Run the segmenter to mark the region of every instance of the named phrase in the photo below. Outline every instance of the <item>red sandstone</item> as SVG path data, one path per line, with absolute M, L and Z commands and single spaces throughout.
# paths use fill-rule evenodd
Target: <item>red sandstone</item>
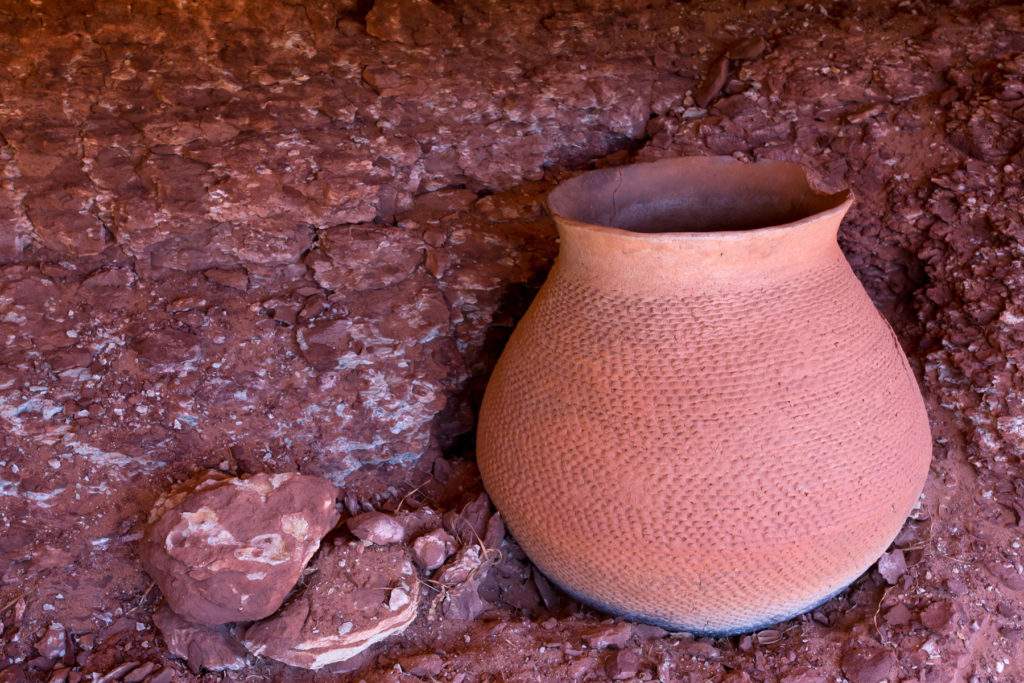
M 858 199 L 840 233 L 840 245 L 877 307 L 892 324 L 922 385 L 937 448 L 923 497 L 889 552 L 902 551 L 906 570 L 871 571 L 810 615 L 747 637 L 708 639 L 633 630 L 624 650 L 639 649 L 638 678 L 690 681 L 858 681 L 889 674 L 903 681 L 1021 680 L 1023 599 L 1021 543 L 1024 390 L 1017 366 L 1024 345 L 1022 285 L 1022 11 L 1017 3 L 994 0 L 848 3 L 698 2 L 376 3 L 283 3 L 228 0 L 188 4 L 149 0 L 44 2 L 0 5 L 0 639 L 0 680 L 74 680 L 115 673 L 125 682 L 198 679 L 153 625 L 160 594 L 137 559 L 151 503 L 171 485 L 209 467 L 240 475 L 297 471 L 331 478 L 349 511 L 459 510 L 479 492 L 470 439 L 485 378 L 559 250 L 542 199 L 553 186 L 581 170 L 683 155 L 720 155 L 799 162 L 827 192 L 849 185 Z M 325 673 L 339 680 L 402 680 L 402 661 L 442 680 L 607 678 L 632 667 L 582 640 L 606 619 L 559 593 L 508 539 L 474 591 L 453 596 L 470 621 L 448 617 L 432 597 L 403 635 Z M 225 678 L 316 679 L 280 664 L 257 660 Z M 351 233 L 351 251 L 335 237 Z

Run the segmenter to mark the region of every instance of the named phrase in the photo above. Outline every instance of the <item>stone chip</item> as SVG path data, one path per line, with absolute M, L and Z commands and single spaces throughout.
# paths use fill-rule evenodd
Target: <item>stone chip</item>
M 369 543 L 380 545 L 403 542 L 406 533 L 404 526 L 393 516 L 377 511 L 372 511 L 359 514 L 347 520 L 347 525 L 352 533 L 358 538 Z
M 226 670 L 239 670 L 246 666 L 246 650 L 231 634 L 227 626 L 205 626 L 188 622 L 164 605 L 153 616 L 153 621 L 161 633 L 169 651 L 173 654 L 187 660 L 190 668 L 195 674 L 204 669 L 217 671 Z
M 432 571 L 440 567 L 454 551 L 456 547 L 455 539 L 443 529 L 438 528 L 424 534 L 415 539 L 412 545 L 413 554 L 417 564 L 423 571 Z
M 631 623 L 625 622 L 618 623 L 601 626 L 590 630 L 584 633 L 582 637 L 585 643 L 590 647 L 594 649 L 617 648 L 624 648 L 632 633 Z

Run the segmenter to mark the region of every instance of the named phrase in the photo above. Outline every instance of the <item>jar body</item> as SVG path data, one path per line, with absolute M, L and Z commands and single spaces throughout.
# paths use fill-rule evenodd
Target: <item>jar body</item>
M 570 593 L 607 611 L 698 633 L 736 633 L 768 625 L 811 608 L 843 589 L 878 558 L 898 532 L 921 492 L 932 452 L 929 425 L 917 383 L 891 328 L 878 313 L 837 246 L 834 235 L 847 204 L 779 229 L 722 235 L 650 234 L 598 230 L 556 214 L 563 246 L 549 278 L 513 334 L 491 378 L 481 410 L 477 449 L 484 484 L 518 542 L 543 573 Z

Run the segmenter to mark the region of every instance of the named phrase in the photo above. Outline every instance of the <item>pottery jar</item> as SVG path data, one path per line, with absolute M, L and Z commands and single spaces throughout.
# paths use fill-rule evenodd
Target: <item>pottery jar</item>
M 569 593 L 608 612 L 695 633 L 724 634 L 756 629 L 811 609 L 843 589 L 875 561 L 896 536 L 922 490 L 931 455 L 929 424 L 918 385 L 895 335 L 870 300 L 837 245 L 837 227 L 853 200 L 851 193 L 817 194 L 798 165 L 780 162 L 743 163 L 729 158 L 694 157 L 587 172 L 558 186 L 547 199 L 561 238 L 560 253 L 543 287 L 511 337 L 487 385 L 478 428 L 478 463 L 486 488 L 519 544 L 543 573 Z

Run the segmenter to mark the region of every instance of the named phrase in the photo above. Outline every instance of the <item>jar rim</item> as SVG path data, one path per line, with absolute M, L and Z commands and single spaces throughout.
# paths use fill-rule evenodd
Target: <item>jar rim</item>
M 748 163 L 730 157 L 692 156 L 673 158 L 585 172 L 562 183 L 548 194 L 547 207 L 557 221 L 581 228 L 650 240 L 707 239 L 744 239 L 760 234 L 787 230 L 837 214 L 844 214 L 854 199 L 849 188 L 832 194 L 815 191 L 810 185 L 804 168 L 791 162 L 764 160 Z

